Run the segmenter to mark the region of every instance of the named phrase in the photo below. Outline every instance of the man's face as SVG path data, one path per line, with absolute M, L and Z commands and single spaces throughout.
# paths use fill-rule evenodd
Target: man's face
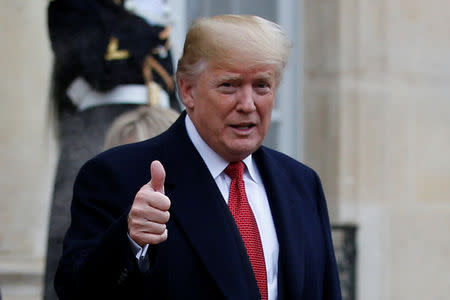
M 272 67 L 268 66 L 250 67 L 243 65 L 236 67 L 219 67 L 210 63 L 195 82 L 191 83 L 179 80 L 180 92 L 189 115 L 196 127 L 200 135 L 212 149 L 227 161 L 239 161 L 257 150 L 262 143 L 270 126 L 272 109 L 274 104 L 276 86 L 275 73 Z

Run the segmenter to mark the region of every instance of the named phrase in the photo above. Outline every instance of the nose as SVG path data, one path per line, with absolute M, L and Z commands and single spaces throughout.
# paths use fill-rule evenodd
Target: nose
M 255 111 L 256 109 L 253 89 L 251 85 L 243 85 L 241 89 L 239 96 L 237 107 L 237 110 L 243 112 L 247 113 Z

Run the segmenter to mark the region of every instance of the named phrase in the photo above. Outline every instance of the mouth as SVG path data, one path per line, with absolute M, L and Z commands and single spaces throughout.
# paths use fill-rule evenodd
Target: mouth
M 235 128 L 236 129 L 244 130 L 249 129 L 255 126 L 256 125 L 247 125 L 243 126 L 239 125 L 232 125 L 231 127 Z
M 230 125 L 230 127 L 239 132 L 241 132 L 243 133 L 251 131 L 256 125 L 255 123 L 242 123 L 238 124 L 234 124 Z

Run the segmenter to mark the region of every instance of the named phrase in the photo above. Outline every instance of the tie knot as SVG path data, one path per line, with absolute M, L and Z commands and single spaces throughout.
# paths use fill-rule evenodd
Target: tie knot
M 225 170 L 225 174 L 229 176 L 232 180 L 235 179 L 242 178 L 244 171 L 245 164 L 241 161 L 238 162 L 230 163 Z

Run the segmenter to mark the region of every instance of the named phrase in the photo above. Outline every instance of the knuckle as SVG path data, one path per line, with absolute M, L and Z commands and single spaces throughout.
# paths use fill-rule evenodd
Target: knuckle
M 164 216 L 162 211 L 158 210 L 155 209 L 152 214 L 151 219 L 153 221 L 157 223 L 163 223 L 164 221 Z
M 163 241 L 167 240 L 168 236 L 168 231 L 166 228 L 164 232 L 162 235 L 161 234 Z
M 149 234 L 146 242 L 149 244 L 155 245 L 164 242 L 167 238 L 167 229 L 161 234 Z
M 155 245 L 160 243 L 160 241 L 159 236 L 155 235 L 151 235 L 153 236 L 149 236 L 148 241 L 149 244 Z
M 165 195 L 161 193 L 157 192 L 154 192 L 154 194 L 152 198 L 150 199 L 149 204 L 151 206 L 160 210 L 168 210 L 170 207 L 170 202 L 169 198 Z
M 145 193 L 143 188 L 142 188 L 136 193 L 135 198 L 135 200 L 143 200 L 141 199 L 145 198 L 145 194 L 147 193 Z
M 169 221 L 170 217 L 170 213 L 169 211 L 165 211 L 163 215 L 163 219 L 164 223 L 167 223 Z
M 142 186 L 139 191 L 136 193 L 135 197 L 135 201 L 142 202 L 148 202 L 148 200 L 151 196 L 152 195 L 152 191 L 149 187 L 145 186 Z
M 163 234 L 159 235 L 159 243 L 161 243 L 167 240 L 167 235 L 165 231 Z
M 157 192 L 155 192 L 151 198 L 149 200 L 149 202 L 148 202 L 151 207 L 157 208 L 159 209 L 161 205 L 161 194 Z
M 145 214 L 145 210 L 143 208 L 139 207 L 132 207 L 131 211 L 130 209 L 129 217 L 130 221 L 135 221 L 135 219 L 140 217 L 144 215 Z
M 131 210 L 128 216 L 128 225 L 129 227 L 133 227 L 137 226 L 138 222 L 138 216 L 133 212 Z
M 164 210 L 168 210 L 170 208 L 171 204 L 171 203 L 170 199 L 166 196 L 164 195 L 163 199 L 162 197 L 161 205 L 161 209 Z
M 129 218 L 131 218 L 135 217 L 138 213 L 139 208 L 138 208 L 134 205 L 133 205 L 130 210 L 129 214 Z
M 164 224 L 157 224 L 157 225 L 155 229 L 155 233 L 160 234 L 160 235 L 164 233 L 166 229 L 166 225 Z
M 129 230 L 132 231 L 136 226 L 136 221 L 134 219 L 130 218 L 129 217 L 128 224 Z
M 141 238 L 138 232 L 130 231 L 129 236 L 130 234 L 131 239 L 132 239 L 138 243 L 140 243 L 138 242 L 142 239 Z

